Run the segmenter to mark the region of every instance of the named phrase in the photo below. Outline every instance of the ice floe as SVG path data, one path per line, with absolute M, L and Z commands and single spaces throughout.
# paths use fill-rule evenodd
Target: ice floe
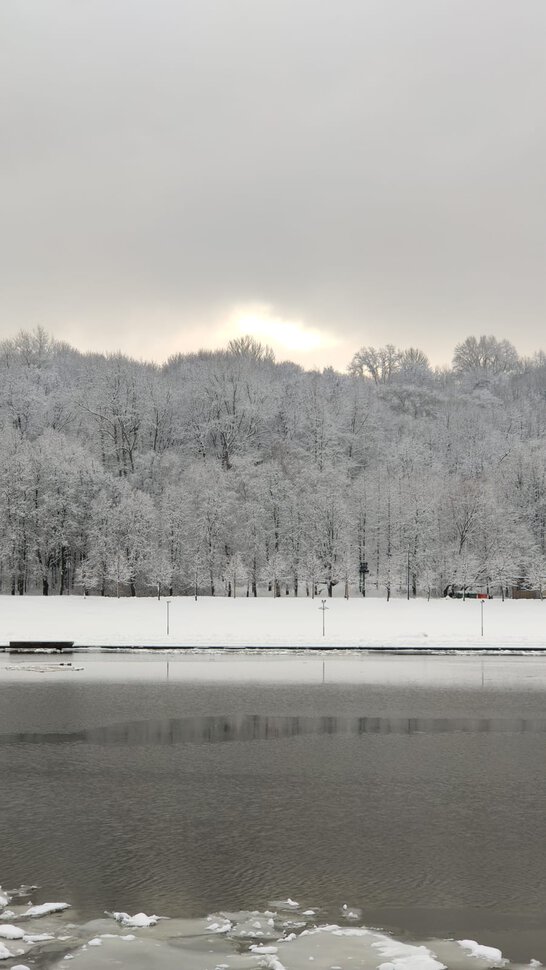
M 43 904 L 32 906 L 27 910 L 24 916 L 32 918 L 38 918 L 66 910 L 66 909 L 70 908 L 70 904 L 63 902 L 49 902 Z
M 215 921 L 213 917 L 208 918 L 214 920 L 206 926 L 208 931 L 221 934 L 229 932 L 232 927 L 232 923 L 229 919 L 225 919 L 219 922 Z
M 0 960 L 8 959 L 13 956 L 12 952 L 2 943 L 0 941 Z
M 167 917 L 162 917 L 155 915 L 151 915 L 149 916 L 142 912 L 131 916 L 124 912 L 112 912 L 108 914 L 123 926 L 141 928 L 153 926 L 163 919 L 167 919 Z
M 385 936 L 371 943 L 387 961 L 378 965 L 378 970 L 446 970 L 446 968 L 426 946 L 418 946 L 404 943 Z
M 466 939 L 457 941 L 460 946 L 469 952 L 472 957 L 479 958 L 491 961 L 495 961 L 497 965 L 501 965 L 507 962 L 503 960 L 501 951 L 496 948 L 482 945 L 473 940 Z
M 24 931 L 18 927 L 10 924 L 0 924 L 0 939 L 15 940 L 19 939 L 23 939 L 24 935 Z
M 473 940 L 425 940 L 408 942 L 364 925 L 347 925 L 346 921 L 357 908 L 343 904 L 340 923 L 317 924 L 317 907 L 304 908 L 289 897 L 265 910 L 213 913 L 201 920 L 114 911 L 87 922 L 68 922 L 68 903 L 45 903 L 34 906 L 18 900 L 14 903 L 9 892 L 4 894 L 4 908 L 11 902 L 12 922 L 0 915 L 0 961 L 6 961 L 10 970 L 26 970 L 28 965 L 14 961 L 28 958 L 32 966 L 46 965 L 51 970 L 59 970 L 75 958 L 78 970 L 126 970 L 180 970 L 181 965 L 186 970 L 308 970 L 310 962 L 315 970 L 443 970 L 493 970 L 502 966 L 508 970 L 539 970 L 538 960 L 524 965 L 510 964 L 496 947 Z M 25 930 L 32 915 L 42 916 L 44 932 L 34 934 Z
M 350 906 L 343 904 L 342 909 L 342 914 L 345 919 L 350 920 L 358 920 L 362 918 L 362 910 L 356 907 Z

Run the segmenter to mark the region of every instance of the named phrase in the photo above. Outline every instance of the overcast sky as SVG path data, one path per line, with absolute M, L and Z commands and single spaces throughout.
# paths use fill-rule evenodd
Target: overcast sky
M 490 333 L 512 340 L 523 354 L 546 345 L 546 1 L 540 0 L 0 0 L 0 331 L 3 336 L 38 325 L 83 349 L 116 350 L 161 361 L 174 352 L 221 345 L 234 334 L 250 331 L 275 347 L 278 355 L 310 366 L 345 365 L 359 345 L 391 343 L 423 346 L 435 363 L 449 362 L 455 342 L 470 334 Z

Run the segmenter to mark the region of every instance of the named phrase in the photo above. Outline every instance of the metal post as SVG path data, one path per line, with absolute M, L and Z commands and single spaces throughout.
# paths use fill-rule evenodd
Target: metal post
M 322 605 L 319 609 L 322 610 L 322 634 L 324 638 L 325 636 L 325 612 L 328 608 L 326 605 L 326 599 L 321 599 Z
M 170 631 L 170 616 L 169 612 L 171 600 L 166 600 L 166 608 L 167 612 L 166 617 L 166 630 L 167 636 L 169 635 Z

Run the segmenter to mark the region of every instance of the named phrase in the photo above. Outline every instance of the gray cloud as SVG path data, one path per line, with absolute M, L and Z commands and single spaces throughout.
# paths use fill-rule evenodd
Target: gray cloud
M 124 349 L 138 356 L 163 356 L 219 339 L 235 306 L 266 303 L 274 314 L 338 336 L 338 347 L 298 357 L 311 363 L 344 363 L 360 343 L 421 344 L 437 362 L 449 360 L 454 343 L 471 332 L 491 332 L 513 340 L 523 353 L 544 345 L 546 220 L 545 58 L 546 4 L 539 0 L 259 0 L 6 0 L 0 6 L 1 119 L 0 328 L 3 335 L 39 324 L 87 349 Z

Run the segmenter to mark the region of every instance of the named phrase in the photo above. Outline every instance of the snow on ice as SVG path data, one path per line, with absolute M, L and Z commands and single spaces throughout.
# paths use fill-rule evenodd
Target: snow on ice
M 123 926 L 140 928 L 153 926 L 158 923 L 159 920 L 168 918 L 154 915 L 148 916 L 142 912 L 131 916 L 124 912 L 112 912 L 110 915 Z
M 226 970 L 235 965 L 241 970 L 306 970 L 312 961 L 315 970 L 349 970 L 352 966 L 366 970 L 486 970 L 504 966 L 509 970 L 523 970 L 504 959 L 500 950 L 473 940 L 435 940 L 403 942 L 390 935 L 364 926 L 314 925 L 315 907 L 304 908 L 288 897 L 264 912 L 260 910 L 212 914 L 203 919 L 166 918 L 139 912 L 133 916 L 120 910 L 82 924 L 66 921 L 65 911 L 69 904 L 44 903 L 29 909 L 40 911 L 47 932 L 28 935 L 14 923 L 0 923 L 0 934 L 12 947 L 0 941 L 0 960 L 14 960 L 32 952 L 32 966 L 39 962 L 42 945 L 47 945 L 48 967 L 57 970 L 76 957 L 79 970 L 106 970 L 113 965 L 134 970 L 178 970 L 182 964 L 188 970 Z M 298 923 L 301 930 L 285 935 L 287 922 Z M 10 970 L 27 970 L 27 964 L 19 963 Z M 19 919 L 31 918 L 21 905 Z M 536 960 L 527 965 L 529 970 L 540 966 Z M 286 921 L 287 908 L 296 919 Z M 120 925 L 113 932 L 112 919 Z M 133 933 L 122 932 L 127 927 L 134 929 Z
M 458 942 L 461 947 L 469 952 L 474 957 L 496 962 L 498 964 L 504 963 L 502 956 L 502 952 L 497 948 L 481 945 L 477 942 L 472 940 L 460 940 Z
M 31 906 L 24 915 L 31 918 L 38 918 L 49 915 L 53 913 L 60 912 L 70 908 L 70 904 L 63 902 L 50 902 L 39 905 Z

